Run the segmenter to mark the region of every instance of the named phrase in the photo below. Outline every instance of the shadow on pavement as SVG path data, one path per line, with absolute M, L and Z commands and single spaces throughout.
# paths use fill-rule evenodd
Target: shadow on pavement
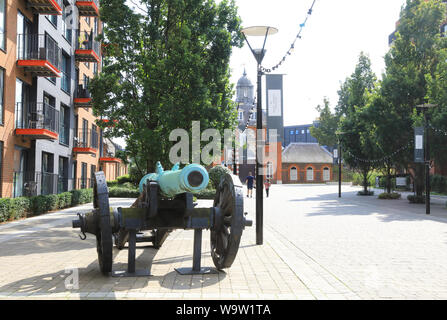
M 107 299 L 113 299 L 120 298 L 115 293 L 141 289 L 147 287 L 151 282 L 158 281 L 159 286 L 167 289 L 184 290 L 212 286 L 222 280 L 226 277 L 226 273 L 199 275 L 179 275 L 176 271 L 172 271 L 164 275 L 151 276 L 147 277 L 118 277 L 106 276 L 101 273 L 99 267 L 97 259 L 86 267 L 77 269 L 79 282 L 78 283 L 78 289 L 72 289 L 66 287 L 66 282 L 70 285 L 72 282 L 73 269 L 63 270 L 57 272 L 38 275 L 13 282 L 0 287 L 0 293 L 15 293 L 18 298 L 32 295 L 36 298 L 53 294 L 64 293 L 70 292 L 74 294 L 81 293 L 80 299 L 88 299 L 103 298 L 107 294 Z M 186 255 L 177 257 L 155 260 L 155 256 L 158 251 L 150 246 L 137 246 L 140 248 L 145 248 L 136 259 L 136 269 L 152 269 L 152 265 L 159 264 L 167 264 L 180 261 L 184 262 L 186 261 L 192 265 L 192 255 Z M 114 262 L 113 267 L 113 271 L 127 270 L 127 262 Z M 113 253 L 115 258 L 120 251 L 114 247 Z M 88 297 L 89 292 L 94 294 Z M 158 293 L 158 289 L 153 291 Z

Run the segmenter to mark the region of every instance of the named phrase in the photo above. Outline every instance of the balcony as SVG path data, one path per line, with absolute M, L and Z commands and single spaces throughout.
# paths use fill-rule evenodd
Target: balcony
M 49 15 L 62 15 L 62 10 L 61 1 L 63 0 L 28 0 L 28 7 L 33 9 L 36 13 L 40 14 Z
M 73 152 L 80 154 L 94 154 L 98 151 L 99 141 L 99 136 L 97 130 L 85 129 L 80 129 L 75 135 L 74 139 L 74 143 Z
M 57 193 L 59 178 L 57 174 L 44 172 L 32 171 L 26 171 L 24 172 L 14 172 L 13 179 L 13 197 L 30 196 L 54 194 Z
M 47 77 L 60 77 L 61 73 L 60 68 L 61 54 L 61 50 L 53 39 L 46 35 L 30 34 L 19 34 L 17 41 L 17 58 L 18 56 L 17 66 L 24 68 L 24 71 L 30 73 L 34 76 Z
M 80 83 L 77 87 L 75 91 L 74 100 L 74 106 L 77 107 L 91 108 L 92 106 L 92 98 L 90 93 L 88 89 L 88 85 L 84 83 Z
M 105 156 L 100 158 L 100 162 L 117 163 L 121 163 L 121 159 L 120 159 L 115 156 L 115 154 L 110 153 L 106 153 Z
M 79 16 L 83 16 L 98 17 L 99 15 L 99 1 L 97 0 L 76 0 L 76 5 L 78 9 L 79 13 Z
M 38 139 L 58 140 L 59 124 L 59 111 L 53 107 L 44 103 L 34 103 L 25 104 L 21 103 L 16 103 L 15 116 L 15 134 L 28 137 L 34 140 Z
M 101 119 L 96 120 L 96 122 L 99 125 L 107 127 L 114 127 L 118 122 L 118 120 Z
M 94 40 L 94 35 L 92 32 L 88 33 L 89 32 L 81 31 L 77 30 L 76 35 L 76 42 L 75 57 L 76 61 L 81 62 L 85 62 L 100 63 L 100 46 L 98 41 Z

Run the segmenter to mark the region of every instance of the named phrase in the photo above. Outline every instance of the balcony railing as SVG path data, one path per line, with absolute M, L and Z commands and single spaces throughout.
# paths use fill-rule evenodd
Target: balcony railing
M 39 14 L 57 15 L 61 15 L 62 13 L 62 0 L 28 0 L 28 7 L 32 8 L 34 10 Z
M 79 16 L 89 16 L 98 17 L 99 15 L 99 1 L 97 0 L 76 0 L 76 5 L 78 9 L 79 13 Z
M 73 179 L 67 178 L 60 176 L 58 176 L 58 183 L 57 192 L 60 193 L 66 192 L 69 190 L 73 189 Z
M 93 179 L 89 178 L 78 178 L 76 181 L 75 185 L 75 189 L 82 189 L 93 188 L 93 183 L 94 185 Z
M 16 103 L 15 115 L 16 117 L 15 122 L 16 134 L 21 135 L 25 135 L 39 139 L 57 139 L 59 130 L 59 111 L 47 104 L 43 103 L 34 103 L 25 104 L 21 103 Z
M 75 134 L 73 148 L 73 152 L 80 153 L 96 153 L 98 149 L 99 141 L 99 135 L 96 130 L 88 129 L 81 129 Z
M 75 91 L 74 102 L 75 107 L 86 107 L 84 108 L 92 107 L 92 98 L 90 93 L 88 89 L 88 85 L 83 82 L 79 84 L 78 85 Z
M 25 71 L 37 76 L 52 77 L 60 77 L 61 50 L 55 41 L 50 37 L 46 35 L 36 34 L 19 34 L 17 37 L 17 50 L 18 66 L 25 68 Z
M 58 178 L 57 174 L 43 172 L 33 171 L 26 171 L 24 172 L 14 172 L 13 179 L 13 197 L 30 196 L 53 194 L 57 193 Z
M 95 36 L 93 32 L 88 32 L 84 31 L 76 30 L 76 42 L 75 55 L 76 61 L 85 62 L 89 62 L 98 63 L 100 60 L 100 43 L 94 39 Z

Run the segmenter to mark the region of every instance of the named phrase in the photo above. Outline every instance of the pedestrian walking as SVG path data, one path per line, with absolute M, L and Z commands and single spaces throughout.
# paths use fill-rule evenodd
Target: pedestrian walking
M 266 196 L 269 197 L 269 191 L 271 184 L 270 179 L 266 179 L 265 184 L 264 182 L 266 192 Z
M 247 182 L 247 197 L 248 197 L 252 198 L 252 194 L 253 186 L 255 179 L 253 175 L 252 177 L 252 172 L 249 172 L 249 177 L 248 175 L 246 179 L 245 180 L 246 184 Z

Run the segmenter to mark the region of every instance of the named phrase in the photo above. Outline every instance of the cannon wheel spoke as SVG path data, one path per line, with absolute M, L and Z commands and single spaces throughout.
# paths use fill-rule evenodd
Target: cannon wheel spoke
M 219 270 L 230 267 L 234 261 L 238 251 L 241 237 L 244 227 L 243 204 L 243 194 L 242 187 L 235 176 L 226 174 L 222 179 L 217 191 L 213 206 L 220 210 L 222 220 L 219 229 L 211 230 L 211 254 L 215 265 Z

